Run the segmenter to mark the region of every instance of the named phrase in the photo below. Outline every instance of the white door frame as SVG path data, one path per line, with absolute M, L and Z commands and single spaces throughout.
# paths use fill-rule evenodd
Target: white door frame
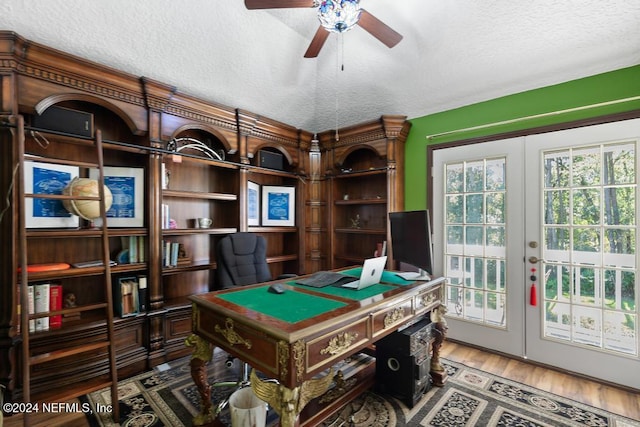
M 542 234 L 541 219 L 542 193 L 541 188 L 542 150 L 614 141 L 640 140 L 640 118 L 532 135 L 525 137 L 486 142 L 444 149 L 432 148 L 432 211 L 435 248 L 444 248 L 443 193 L 444 172 L 443 164 L 449 161 L 481 159 L 509 152 L 519 146 L 521 160 L 507 156 L 508 179 L 507 227 L 516 227 L 508 232 L 507 244 L 510 263 L 508 277 L 509 283 L 522 283 L 508 290 L 508 327 L 506 331 L 468 322 L 447 316 L 449 327 L 449 337 L 486 348 L 529 359 L 536 362 L 640 390 L 640 356 L 622 356 L 542 338 L 544 307 L 542 299 L 543 286 L 538 278 L 538 306 L 529 305 L 530 269 L 532 265 L 527 261 L 529 257 L 541 257 Z M 435 275 L 443 275 L 444 268 L 443 251 L 434 251 Z M 640 178 L 640 148 L 636 153 L 636 176 Z M 636 212 L 640 213 L 640 190 L 636 198 Z M 514 199 L 511 194 L 515 188 L 522 197 Z M 636 250 L 636 265 L 640 266 L 640 252 Z M 538 248 L 529 247 L 528 242 L 538 242 Z M 523 221 L 511 219 L 513 213 Z M 640 245 L 640 236 L 636 236 L 636 245 Z M 514 170 L 518 176 L 512 176 L 510 172 Z M 640 322 L 639 315 L 635 323 Z M 635 279 L 640 280 L 640 273 Z
M 460 160 L 506 157 L 507 215 L 506 219 L 507 227 L 506 245 L 507 259 L 513 261 L 507 264 L 506 281 L 507 292 L 506 313 L 507 329 L 484 326 L 447 316 L 449 328 L 448 336 L 454 339 L 517 356 L 524 356 L 524 320 L 521 314 L 525 302 L 524 263 L 524 250 L 522 243 L 524 236 L 524 223 L 521 198 L 523 194 L 523 138 L 510 139 L 431 151 L 433 155 L 433 205 L 432 214 L 434 226 L 433 231 L 434 248 L 444 248 L 444 222 L 443 189 L 439 182 L 444 182 L 444 164 Z M 443 252 L 434 250 L 435 276 L 441 276 L 445 270 Z
M 531 360 L 634 388 L 640 389 L 640 358 L 623 356 L 591 349 L 587 346 L 579 347 L 562 342 L 543 338 L 543 326 L 544 304 L 539 303 L 537 307 L 526 306 L 526 321 L 527 355 Z M 527 137 L 525 147 L 525 156 L 527 160 L 527 190 L 531 198 L 535 197 L 536 207 L 542 206 L 542 189 L 541 164 L 543 151 L 565 147 L 617 141 L 640 140 L 640 119 L 623 121 L 534 135 Z M 542 220 L 541 208 L 527 208 L 526 233 L 525 242 L 536 241 L 541 243 L 537 249 L 526 247 L 526 258 L 533 256 L 541 258 L 542 233 L 540 224 Z M 640 152 L 636 151 L 636 179 L 640 178 Z M 636 235 L 636 266 L 640 266 L 638 250 L 640 242 Z M 636 193 L 636 213 L 640 212 L 640 194 Z M 638 273 L 635 281 L 640 280 Z M 636 323 L 640 322 L 640 318 L 636 318 Z

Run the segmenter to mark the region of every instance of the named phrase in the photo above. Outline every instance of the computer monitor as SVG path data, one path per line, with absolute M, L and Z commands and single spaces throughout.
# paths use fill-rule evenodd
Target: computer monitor
M 390 222 L 393 257 L 396 261 L 409 264 L 419 269 L 419 278 L 425 278 L 433 274 L 433 248 L 431 236 L 430 219 L 428 210 L 420 210 L 417 211 L 389 212 L 389 218 Z

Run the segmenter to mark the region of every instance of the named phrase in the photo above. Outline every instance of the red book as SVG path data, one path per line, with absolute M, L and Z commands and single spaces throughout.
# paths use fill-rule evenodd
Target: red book
M 63 297 L 62 292 L 63 292 L 62 285 L 56 284 L 52 284 L 50 287 L 50 311 L 54 311 L 61 310 L 62 308 Z M 62 314 L 50 316 L 49 321 L 49 325 L 50 329 L 60 328 L 62 325 Z

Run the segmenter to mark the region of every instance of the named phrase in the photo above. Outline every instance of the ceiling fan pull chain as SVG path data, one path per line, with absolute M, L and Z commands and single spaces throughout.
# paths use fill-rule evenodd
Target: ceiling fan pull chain
M 339 74 L 338 69 L 339 71 L 340 58 L 340 54 L 341 40 L 343 45 L 343 34 L 339 32 L 337 41 L 336 58 L 336 67 L 335 90 L 336 90 L 335 95 L 335 138 L 336 142 L 339 141 L 338 110 L 339 106 L 339 102 L 338 100 L 340 91 L 339 90 Z M 342 69 L 344 69 L 344 65 L 342 62 Z
M 344 37 L 343 33 L 340 33 L 341 51 L 341 71 L 344 71 Z

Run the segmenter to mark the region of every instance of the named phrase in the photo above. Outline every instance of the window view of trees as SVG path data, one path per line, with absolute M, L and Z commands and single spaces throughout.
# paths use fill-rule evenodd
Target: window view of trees
M 543 202 L 544 232 L 544 262 L 545 335 L 623 353 L 638 354 L 637 339 L 638 332 L 636 278 L 636 156 L 634 143 L 618 143 L 544 153 L 544 187 Z
M 505 176 L 505 157 L 449 164 L 446 167 L 445 223 L 446 237 L 446 274 L 449 279 L 449 285 L 447 290 L 449 314 L 471 321 L 506 328 L 506 296 L 505 209 L 505 193 L 506 189 Z

